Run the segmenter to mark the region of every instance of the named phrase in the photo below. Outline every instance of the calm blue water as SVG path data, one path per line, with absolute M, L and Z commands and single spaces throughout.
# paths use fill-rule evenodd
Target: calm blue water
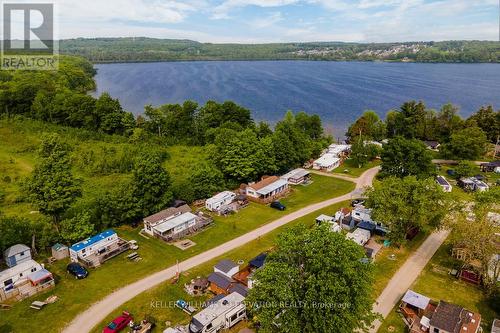
M 256 61 L 219 61 L 214 62 L 182 62 L 103 64 L 97 65 L 97 94 L 107 91 L 115 98 L 119 98 L 124 108 L 137 114 L 141 113 L 145 104 L 159 105 L 167 103 L 177 103 L 190 99 L 203 103 L 210 99 L 219 101 L 232 100 L 252 110 L 255 119 L 274 122 L 280 119 L 287 110 L 300 111 L 319 114 L 327 128 L 336 128 L 335 135 L 342 136 L 346 127 L 366 109 L 373 109 L 383 117 L 389 109 L 400 107 L 403 102 L 413 99 L 424 100 L 429 107 L 438 108 L 449 101 L 460 107 L 462 116 L 468 116 L 482 105 L 492 104 L 500 108 L 500 64 L 432 64 L 363 62 Z

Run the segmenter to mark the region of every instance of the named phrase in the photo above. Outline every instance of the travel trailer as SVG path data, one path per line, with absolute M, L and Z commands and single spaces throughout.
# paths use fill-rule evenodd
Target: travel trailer
M 236 292 L 234 292 L 212 304 L 194 316 L 189 325 L 189 333 L 208 333 L 217 332 L 223 329 L 229 329 L 241 321 L 246 318 L 246 307 L 244 303 L 245 297 Z

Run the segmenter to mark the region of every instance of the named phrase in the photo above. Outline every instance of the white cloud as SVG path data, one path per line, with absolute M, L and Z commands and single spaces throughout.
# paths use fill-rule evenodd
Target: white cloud
M 300 0 L 227 0 L 222 3 L 214 8 L 212 16 L 213 19 L 223 19 L 229 17 L 229 12 L 234 9 L 241 8 L 249 6 L 268 7 L 280 7 L 296 3 Z
M 94 21 L 103 21 L 118 20 L 144 22 L 159 23 L 175 23 L 182 22 L 189 14 L 206 5 L 204 1 L 192 0 L 177 1 L 145 0 L 96 0 L 92 1 L 64 0 L 57 0 L 58 10 L 63 20 L 80 19 Z
M 248 25 L 255 29 L 261 29 L 270 27 L 284 20 L 284 18 L 281 12 L 276 12 L 269 15 L 265 17 L 259 18 L 258 18 L 249 22 Z

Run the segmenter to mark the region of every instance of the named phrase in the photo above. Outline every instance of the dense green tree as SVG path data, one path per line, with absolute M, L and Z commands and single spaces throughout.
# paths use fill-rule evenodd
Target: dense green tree
M 215 148 L 213 154 L 213 159 L 224 175 L 237 181 L 246 182 L 254 180 L 260 176 L 267 173 L 272 173 L 276 171 L 274 156 L 268 154 L 269 151 L 257 137 L 256 133 L 251 129 L 247 129 L 241 132 L 237 132 L 230 129 L 226 129 L 218 134 L 215 140 Z
M 134 197 L 135 193 L 135 189 L 133 183 L 126 181 L 128 182 L 121 182 L 98 196 L 88 204 L 88 209 L 91 213 L 91 219 L 98 229 L 102 229 L 123 224 L 129 224 L 134 223 L 143 217 L 147 215 L 142 212 L 138 198 Z
M 432 162 L 432 155 L 425 145 L 421 141 L 414 139 L 407 139 L 400 137 L 396 137 L 385 144 L 381 155 L 382 163 L 380 176 L 382 177 L 395 176 L 401 178 L 412 175 L 422 178 L 430 177 L 436 174 L 436 169 Z
M 172 202 L 173 196 L 170 188 L 171 182 L 169 173 L 162 167 L 162 160 L 158 154 L 153 154 L 143 153 L 137 157 L 133 172 L 133 197 L 137 199 L 138 206 L 144 217 L 165 208 Z
M 316 140 L 320 139 L 323 135 L 323 129 L 321 119 L 318 115 L 309 115 L 303 111 L 295 114 L 295 125 L 311 139 Z
M 272 137 L 273 147 L 277 167 L 279 172 L 284 172 L 291 168 L 300 166 L 312 157 L 312 142 L 309 136 L 300 128 L 296 124 L 295 116 L 291 112 L 287 112 L 283 120 L 276 124 L 275 132 Z
M 84 212 L 78 214 L 71 218 L 65 219 L 61 221 L 61 237 L 68 243 L 74 243 L 90 236 L 95 232 L 94 226 L 91 222 L 91 216 L 88 212 Z
M 440 151 L 443 156 L 447 158 L 470 160 L 479 159 L 486 153 L 487 145 L 487 141 L 486 134 L 479 127 L 470 127 L 457 131 L 452 134 L 449 142 L 442 145 Z
M 44 137 L 39 152 L 42 161 L 36 166 L 31 175 L 25 182 L 24 186 L 28 199 L 44 214 L 51 216 L 57 229 L 62 214 L 69 208 L 82 193 L 79 180 L 73 176 L 68 156 L 69 147 L 62 142 L 59 136 L 53 134 Z
M 363 113 L 363 115 L 354 122 L 349 128 L 346 135 L 353 143 L 359 135 L 364 138 L 368 140 L 382 140 L 386 138 L 386 126 L 384 123 L 375 112 L 371 110 L 368 110 Z
M 125 114 L 118 100 L 113 98 L 107 93 L 103 93 L 97 100 L 95 106 L 95 112 L 99 120 L 99 130 L 105 133 L 110 134 L 123 134 L 125 128 L 123 122 Z
M 341 234 L 331 232 L 326 224 L 312 229 L 301 225 L 290 229 L 278 236 L 276 248 L 266 259 L 266 265 L 255 273 L 256 285 L 250 291 L 247 301 L 254 306 L 249 309 L 251 313 L 265 331 L 274 332 L 349 333 L 356 330 L 365 331 L 375 317 L 371 312 L 373 301 L 372 292 L 373 272 L 372 264 L 363 262 L 364 249 Z
M 0 252 L 3 253 L 8 247 L 18 243 L 23 243 L 29 245 L 31 245 L 33 230 L 32 226 L 29 220 L 21 218 L 15 217 L 8 217 L 0 215 Z
M 473 163 L 468 161 L 460 161 L 454 168 L 455 174 L 457 179 L 459 179 L 463 177 L 469 177 L 474 175 L 477 174 L 478 170 L 477 166 Z
M 195 168 L 189 178 L 189 187 L 193 192 L 193 196 L 192 200 L 196 199 L 207 198 L 211 196 L 220 191 L 224 190 L 225 182 L 224 176 L 220 170 L 214 166 L 210 164 L 205 164 L 199 166 Z
M 355 142 L 353 142 L 351 149 L 350 157 L 356 165 L 360 168 L 362 167 L 375 158 L 375 157 L 380 156 L 381 152 L 381 148 L 374 144 L 365 143 L 361 137 L 358 137 Z
M 257 136 L 260 138 L 263 138 L 269 136 L 273 134 L 273 132 L 271 128 L 268 123 L 262 121 L 257 124 L 256 129 Z
M 478 267 L 483 278 L 483 282 L 488 289 L 493 288 L 500 277 L 500 261 L 494 257 L 498 252 L 497 240 L 500 227 L 497 223 L 492 223 L 489 212 L 500 213 L 497 202 L 500 190 L 496 189 L 495 193 L 483 193 L 475 198 L 476 202 L 469 204 L 463 209 L 454 211 L 453 218 L 449 219 L 448 226 L 453 230 L 450 237 L 451 242 L 455 246 L 459 246 L 467 250 L 462 258 L 464 262 L 475 266 L 479 263 Z
M 250 110 L 240 106 L 231 101 L 226 101 L 221 104 L 214 101 L 209 101 L 202 107 L 201 107 L 197 116 L 197 129 L 202 137 L 206 131 L 211 128 L 217 128 L 228 122 L 239 124 L 243 129 L 251 126 L 254 124 Z
M 450 140 L 451 135 L 455 132 L 463 128 L 464 122 L 458 113 L 459 109 L 451 104 L 445 104 L 440 110 L 436 117 L 437 117 L 436 122 L 437 123 L 436 134 L 433 139 L 438 139 L 442 142 L 446 142 Z
M 493 106 L 490 105 L 486 107 L 481 107 L 477 112 L 467 119 L 469 120 L 474 120 L 477 125 L 480 128 L 484 131 L 486 135 L 488 140 L 493 143 L 496 143 L 499 138 L 500 134 L 500 110 L 494 112 Z
M 391 177 L 385 179 L 365 192 L 367 199 L 366 203 L 368 207 L 372 208 L 372 218 L 376 221 L 384 224 L 389 230 L 388 237 L 396 244 L 404 244 L 407 234 L 411 229 L 416 227 L 423 231 L 429 231 L 433 230 L 441 225 L 449 210 L 450 202 L 442 190 L 433 179 L 420 180 L 413 176 L 401 178 Z

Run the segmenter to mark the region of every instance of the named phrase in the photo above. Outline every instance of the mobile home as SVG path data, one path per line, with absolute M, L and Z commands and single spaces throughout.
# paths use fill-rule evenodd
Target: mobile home
M 214 212 L 219 211 L 221 208 L 230 204 L 235 200 L 236 196 L 237 195 L 233 192 L 229 191 L 223 191 L 210 198 L 206 200 L 205 205 L 206 209 L 207 209 Z
M 217 332 L 221 330 L 230 328 L 246 318 L 246 307 L 244 303 L 245 297 L 237 292 L 233 292 L 225 297 L 210 305 L 193 317 L 189 325 L 189 333 L 206 333 Z

